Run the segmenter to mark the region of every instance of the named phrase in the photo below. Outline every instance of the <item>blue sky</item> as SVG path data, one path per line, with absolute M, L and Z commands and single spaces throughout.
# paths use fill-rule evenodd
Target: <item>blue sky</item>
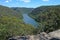
M 49 5 L 59 5 L 60 4 L 60 0 L 0 0 L 0 5 L 2 5 L 10 7 L 24 7 L 33 8 L 31 7 L 35 8 L 40 6 Z

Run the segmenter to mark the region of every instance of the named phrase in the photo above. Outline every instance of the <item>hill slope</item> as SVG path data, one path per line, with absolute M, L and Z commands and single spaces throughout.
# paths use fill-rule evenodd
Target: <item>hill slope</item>
M 10 17 L 14 16 L 20 18 L 22 18 L 21 12 L 20 15 L 18 12 L 11 9 L 7 7 L 3 6 L 0 5 L 0 16 L 10 16 Z
M 8 40 L 8 38 L 13 36 L 24 35 L 33 34 L 34 27 L 28 24 L 28 25 L 23 22 L 21 13 L 19 13 L 7 7 L 3 6 L 0 5 L 0 40 Z
M 44 29 L 41 31 L 49 32 L 55 30 L 60 29 L 60 24 L 59 26 L 60 22 L 60 5 L 55 5 L 57 6 L 42 6 L 35 9 L 30 13 L 32 14 L 28 14 L 37 21 L 40 25 L 40 29 Z

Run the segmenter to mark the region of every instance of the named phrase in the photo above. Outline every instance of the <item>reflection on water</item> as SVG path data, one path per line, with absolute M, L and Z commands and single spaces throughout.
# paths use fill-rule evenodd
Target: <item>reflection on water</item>
M 37 22 L 35 20 L 28 16 L 28 14 L 23 14 L 23 19 L 26 24 L 30 24 L 34 26 L 37 26 Z

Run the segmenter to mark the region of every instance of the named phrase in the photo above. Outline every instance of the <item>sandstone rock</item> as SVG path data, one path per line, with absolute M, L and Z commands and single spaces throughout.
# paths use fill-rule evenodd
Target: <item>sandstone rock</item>
M 28 40 L 40 40 L 39 35 L 30 35 Z
M 57 38 L 60 39 L 60 30 L 56 30 L 56 31 L 51 32 L 47 35 L 49 35 L 53 38 Z
M 40 40 L 48 40 L 52 38 L 47 34 L 48 33 L 43 32 L 41 33 L 40 34 Z

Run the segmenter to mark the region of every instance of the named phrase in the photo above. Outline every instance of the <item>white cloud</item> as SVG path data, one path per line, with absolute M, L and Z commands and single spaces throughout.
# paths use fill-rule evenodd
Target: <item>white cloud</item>
M 32 1 L 30 0 L 16 0 L 18 3 L 18 1 L 22 1 L 26 3 L 28 3 Z M 5 0 L 5 2 L 11 2 L 13 0 Z
M 4 2 L 9 2 L 13 0 L 7 0 Z
M 48 0 L 41 0 L 44 1 L 50 1 Z
M 10 1 L 6 0 L 5 2 L 9 2 Z
M 31 2 L 31 0 L 30 0 L 19 0 L 24 2 L 27 3 Z

